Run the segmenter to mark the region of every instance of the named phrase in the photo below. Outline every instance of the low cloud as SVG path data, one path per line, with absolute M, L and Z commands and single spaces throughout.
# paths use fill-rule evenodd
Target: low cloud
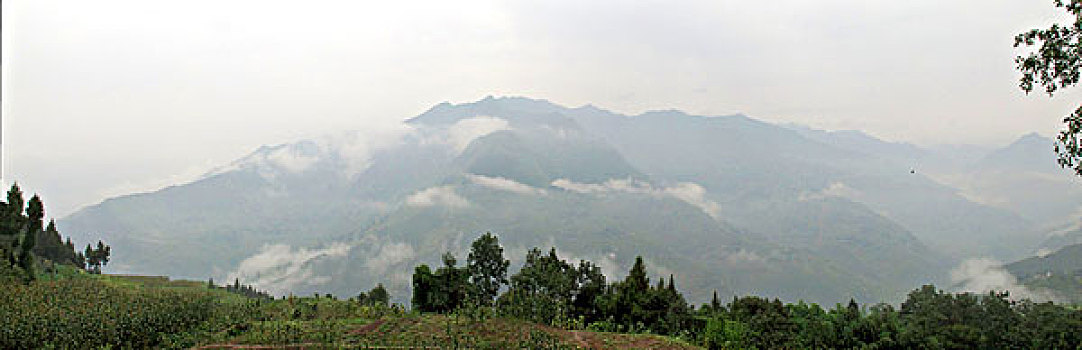
M 663 193 L 686 202 L 699 208 L 714 219 L 719 219 L 721 212 L 721 207 L 715 202 L 706 199 L 706 190 L 697 184 L 691 183 L 680 183 L 674 186 L 662 188 Z
M 371 164 L 372 158 L 377 152 L 403 145 L 411 135 L 417 135 L 417 129 L 405 124 L 381 124 L 375 123 L 364 129 L 337 133 L 308 140 L 266 148 L 225 166 L 216 168 L 205 174 L 206 177 L 244 168 L 256 168 L 264 178 L 274 178 L 275 172 L 298 173 L 307 170 L 319 162 L 338 162 L 343 177 L 352 177 L 366 170 Z
M 390 267 L 406 262 L 410 261 L 416 257 L 416 253 L 413 247 L 406 243 L 389 243 L 383 245 L 366 259 L 365 265 L 373 275 L 381 275 L 388 271 Z
M 545 195 L 548 193 L 545 190 L 528 185 L 509 179 L 501 177 L 491 177 L 473 174 L 466 174 L 466 177 L 474 184 L 493 189 L 525 195 Z
M 386 125 L 376 124 L 369 125 L 364 129 L 341 133 L 321 138 L 316 141 L 320 148 L 325 153 L 335 155 L 342 164 L 343 176 L 352 177 L 361 173 L 371 165 L 372 157 L 380 151 L 396 147 L 405 143 L 409 136 L 417 134 L 417 130 L 408 125 L 399 123 Z
M 798 200 L 802 201 L 819 200 L 834 197 L 854 199 L 862 195 L 862 192 L 851 187 L 841 182 L 833 182 L 828 186 L 818 191 L 810 192 L 805 191 L 799 195 Z
M 473 140 L 495 132 L 510 129 L 509 123 L 506 120 L 489 116 L 475 116 L 477 117 L 459 120 L 448 128 L 446 138 L 446 142 L 450 144 L 458 153 L 461 153 Z
M 427 188 L 407 197 L 406 204 L 410 206 L 419 207 L 444 206 L 454 208 L 462 208 L 468 206 L 469 202 L 455 192 L 454 187 L 450 185 Z
M 271 152 L 266 156 L 265 160 L 273 165 L 293 173 L 298 173 L 308 169 L 320 159 L 317 156 L 301 152 L 293 147 L 283 147 Z
M 758 264 L 765 263 L 766 259 L 756 252 L 742 248 L 740 250 L 725 257 L 725 261 L 732 264 Z
M 478 116 L 460 120 L 445 129 L 421 130 L 410 125 L 402 123 L 374 123 L 363 129 L 337 133 L 303 141 L 266 148 L 225 166 L 218 167 L 204 174 L 203 178 L 240 169 L 253 168 L 266 179 L 274 179 L 278 173 L 298 173 L 309 169 L 320 162 L 333 162 L 344 178 L 352 178 L 368 169 L 377 153 L 413 142 L 450 146 L 455 152 L 460 153 L 475 139 L 498 131 L 510 129 L 509 123 L 503 119 L 486 116 Z
M 316 276 L 312 269 L 312 263 L 321 259 L 346 257 L 351 247 L 343 243 L 336 243 L 327 247 L 318 249 L 300 248 L 295 249 L 285 244 L 266 245 L 257 253 L 243 260 L 234 271 L 228 274 L 227 282 L 237 279 L 246 284 L 250 284 L 276 295 L 281 295 L 297 288 L 302 285 L 317 285 L 326 283 L 330 280 L 330 276 Z
M 952 282 L 958 292 L 968 292 L 982 294 L 992 291 L 1008 291 L 1012 299 L 1029 299 L 1037 301 L 1055 300 L 1053 293 L 1044 290 L 1029 288 L 1019 283 L 1015 277 L 1003 268 L 1001 263 L 995 260 L 986 258 L 978 258 L 964 261 L 958 266 L 951 270 L 950 274 Z
M 721 207 L 717 203 L 706 198 L 706 190 L 698 184 L 692 183 L 679 183 L 675 185 L 666 187 L 656 187 L 646 182 L 630 179 L 610 179 L 601 184 L 577 183 L 567 179 L 557 179 L 550 184 L 553 186 L 568 191 L 586 194 L 599 194 L 615 192 L 648 195 L 656 197 L 670 197 L 683 201 L 696 207 L 715 219 L 720 219 Z

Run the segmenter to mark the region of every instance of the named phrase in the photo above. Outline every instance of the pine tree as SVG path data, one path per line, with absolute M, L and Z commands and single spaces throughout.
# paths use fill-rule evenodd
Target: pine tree
M 82 252 L 76 252 L 74 259 L 75 266 L 81 269 L 86 270 L 88 269 L 87 263 L 87 259 L 84 253 Z
M 88 243 L 84 251 L 84 256 L 86 264 L 86 269 L 91 273 L 95 274 L 100 273 L 100 261 L 97 252 Z
M 14 183 L 7 193 L 7 210 L 6 214 L 11 217 L 21 217 L 23 214 L 24 204 L 23 194 L 17 183 Z
M 36 194 L 27 202 L 26 214 L 28 218 L 27 230 L 31 232 L 35 232 L 43 230 L 44 222 L 43 223 L 44 213 L 44 206 L 39 196 Z
M 100 262 L 103 267 L 108 264 L 110 260 L 111 252 L 111 247 L 103 244 L 103 242 L 99 240 L 98 242 L 99 258 Z
M 7 266 L 18 266 L 20 256 L 19 252 L 21 235 L 25 228 L 25 218 L 23 215 L 23 207 L 24 203 L 21 191 L 16 182 L 7 193 L 7 201 L 0 209 L 0 258 L 4 259 Z
M 83 261 L 82 263 L 81 253 L 76 250 L 72 241 L 69 236 L 64 243 L 65 248 L 64 249 L 65 253 L 68 254 L 68 261 L 73 264 L 77 267 L 81 268 L 85 268 Z
M 637 256 L 633 266 L 625 280 L 625 283 L 633 290 L 640 293 L 644 293 L 649 289 L 649 284 L 646 269 L 643 260 L 641 256 Z

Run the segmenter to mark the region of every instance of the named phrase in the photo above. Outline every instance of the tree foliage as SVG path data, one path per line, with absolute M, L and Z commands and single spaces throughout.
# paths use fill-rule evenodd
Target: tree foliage
M 96 247 L 88 244 L 84 250 L 84 254 L 86 262 L 86 268 L 90 273 L 100 274 L 103 267 L 109 263 L 111 252 L 111 247 L 98 240 Z
M 501 287 L 508 283 L 507 270 L 510 262 L 503 257 L 503 249 L 496 236 L 490 233 L 485 233 L 473 242 L 467 260 L 467 270 L 474 288 L 473 299 L 483 305 L 490 305 L 498 294 Z
M 359 303 L 363 305 L 374 306 L 381 306 L 385 307 L 390 306 L 390 295 L 381 282 L 367 292 L 361 292 L 356 298 Z
M 510 284 L 493 305 L 468 303 L 460 291 L 467 291 L 469 281 L 479 281 L 476 269 L 455 267 L 454 256 L 444 254 L 444 266 L 433 273 L 425 264 L 415 268 L 413 308 L 422 312 L 461 312 L 473 308 L 491 309 L 497 314 L 546 324 L 557 327 L 615 332 L 643 332 L 671 335 L 714 349 L 730 348 L 903 349 L 915 348 L 936 349 L 1032 349 L 1077 348 L 1082 346 L 1082 311 L 1053 304 L 1011 300 L 1007 293 L 991 292 L 985 295 L 947 293 L 929 285 L 912 291 L 898 309 L 889 304 L 861 305 L 854 300 L 825 309 L 815 304 L 786 304 L 779 300 L 753 296 L 735 297 L 724 305 L 715 292 L 710 302 L 697 309 L 689 305 L 679 291 L 674 275 L 658 278 L 653 285 L 645 259 L 637 256 L 624 280 L 609 283 L 596 265 L 584 260 L 575 265 L 560 258 L 553 247 L 547 251 L 534 248 L 529 250 L 521 268 L 509 278 Z M 487 251 L 503 253 L 497 242 L 486 235 L 479 239 Z
M 65 242 L 58 231 L 54 221 L 50 219 L 48 225 L 44 225 L 45 207 L 40 197 L 35 193 L 28 202 L 24 200 L 22 191 L 16 183 L 7 192 L 6 201 L 0 202 L 0 276 L 13 277 L 17 276 L 27 282 L 35 277 L 35 267 L 39 261 L 48 261 L 47 267 L 57 264 L 72 265 L 83 268 L 83 259 L 78 253 L 69 239 Z
M 1027 93 L 1032 92 L 1038 84 L 1050 96 L 1061 89 L 1076 85 L 1079 81 L 1082 67 L 1082 0 L 1054 0 L 1055 7 L 1065 9 L 1074 19 L 1074 23 L 1067 25 L 1056 24 L 1044 29 L 1033 29 L 1015 36 L 1014 46 L 1035 47 L 1027 55 L 1015 57 L 1017 68 L 1022 74 L 1019 87 Z M 1055 150 L 1058 156 L 1058 163 L 1062 166 L 1074 170 L 1077 175 L 1082 176 L 1082 106 L 1079 106 L 1074 112 L 1063 119 L 1065 125 L 1058 135 Z
M 470 275 L 465 267 L 457 267 L 457 261 L 451 253 L 447 252 L 442 257 L 444 265 L 433 273 L 427 265 L 422 265 L 417 267 L 413 276 L 413 296 L 412 303 L 415 309 L 425 312 L 450 312 L 458 309 L 466 305 L 468 295 L 471 287 L 469 283 Z

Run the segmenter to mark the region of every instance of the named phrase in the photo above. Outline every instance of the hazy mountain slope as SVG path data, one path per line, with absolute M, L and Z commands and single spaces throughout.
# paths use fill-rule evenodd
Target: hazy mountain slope
M 756 234 L 739 230 L 715 220 L 694 206 L 675 198 L 636 193 L 580 193 L 547 187 L 544 193 L 511 195 L 480 185 L 466 182 L 447 185 L 468 202 L 462 205 L 405 206 L 353 238 L 358 246 L 372 242 L 391 242 L 400 250 L 410 252 L 407 259 L 396 260 L 397 270 L 406 270 L 418 263 L 437 265 L 443 251 L 455 252 L 461 261 L 471 240 L 481 232 L 497 232 L 515 266 L 520 265 L 528 247 L 556 247 L 561 255 L 573 259 L 587 259 L 600 264 L 609 278 L 623 277 L 636 255 L 645 256 L 654 278 L 675 273 L 677 283 L 694 300 L 705 300 L 715 288 L 723 295 L 755 293 L 793 300 L 804 300 L 833 303 L 853 297 L 859 300 L 881 300 L 895 298 L 906 290 L 892 272 L 874 268 L 854 269 L 845 255 L 839 254 L 827 258 L 809 250 L 775 246 Z M 362 269 L 364 274 L 349 274 L 322 287 L 348 290 L 373 278 L 389 278 L 391 288 L 400 294 L 408 292 L 408 274 L 377 275 L 375 270 Z M 373 266 L 371 256 L 390 255 L 381 253 L 367 253 L 327 262 L 328 266 Z M 879 256 L 881 260 L 896 261 L 894 256 Z M 906 273 L 906 266 L 895 266 Z
M 355 132 L 272 147 L 266 147 L 195 182 L 145 194 L 110 199 L 59 221 L 63 232 L 96 239 L 99 234 L 116 247 L 115 271 L 166 274 L 194 278 L 239 279 L 279 293 L 334 292 L 346 296 L 382 281 L 404 296 L 415 263 L 436 263 L 443 250 L 458 252 L 461 261 L 469 241 L 486 230 L 498 233 L 513 258 L 520 260 L 530 246 L 556 246 L 562 254 L 602 263 L 612 278 L 625 272 L 635 255 L 645 255 L 657 276 L 673 273 L 689 295 L 700 300 L 716 289 L 723 293 L 748 293 L 825 302 L 843 301 L 851 297 L 866 301 L 895 300 L 915 284 L 935 281 L 945 275 L 950 261 L 921 242 L 948 249 L 950 242 L 977 243 L 976 251 L 999 253 L 1001 238 L 1027 223 L 1007 212 L 973 203 L 892 159 L 809 138 L 796 131 L 741 116 L 700 117 L 669 110 L 628 117 L 591 107 L 565 108 L 545 101 L 520 98 L 488 98 L 474 103 L 437 105 L 398 128 L 374 133 Z M 853 138 L 861 144 L 875 139 Z
M 592 132 L 600 134 L 628 157 L 628 161 L 655 178 L 699 182 L 721 202 L 733 222 L 759 232 L 769 232 L 775 220 L 795 219 L 794 226 L 802 225 L 798 218 L 812 216 L 822 206 L 802 202 L 801 198 L 829 196 L 849 198 L 851 202 L 833 204 L 841 206 L 867 206 L 876 212 L 900 224 L 923 241 L 951 255 L 992 255 L 1008 258 L 1018 255 L 1010 245 L 1000 244 L 1002 238 L 1030 231 L 1031 224 L 1011 212 L 974 203 L 959 195 L 956 190 L 938 183 L 918 173 L 910 173 L 913 164 L 865 152 L 883 149 L 896 153 L 919 153 L 910 147 L 885 144 L 867 149 L 848 149 L 854 142 L 836 142 L 832 145 L 807 138 L 795 131 L 742 116 L 708 117 L 688 116 L 678 112 L 654 112 L 632 117 L 625 117 L 590 108 L 574 109 L 570 114 Z M 789 207 L 792 214 L 769 218 L 775 206 Z M 861 137 L 858 145 L 873 142 Z
M 1082 301 L 1082 243 L 1067 246 L 1047 255 L 1028 258 L 1006 265 L 1006 270 L 1016 277 L 1024 284 L 1029 287 L 1050 291 L 1060 298 L 1072 302 Z
M 1059 224 L 1066 220 L 1073 219 L 1082 208 L 1082 180 L 1069 171 L 1061 168 L 1056 163 L 1052 139 L 1035 134 L 1026 134 L 1007 146 L 993 150 L 970 165 L 952 170 L 943 171 L 934 175 L 936 179 L 959 189 L 961 193 L 972 201 L 1015 212 L 1035 223 L 1040 227 Z
M 794 137 L 793 133 L 779 132 L 778 128 L 741 117 L 733 117 L 736 130 L 742 125 L 753 126 L 743 129 L 736 140 L 720 139 L 733 133 L 719 132 L 711 134 L 699 131 L 716 122 L 716 118 L 691 117 L 678 112 L 660 112 L 638 117 L 654 122 L 638 130 L 620 124 L 623 117 L 590 107 L 576 109 L 563 109 L 564 113 L 571 116 L 593 134 L 599 134 L 607 141 L 612 141 L 611 134 L 619 134 L 635 148 L 620 151 L 643 169 L 655 169 L 648 177 L 670 183 L 689 182 L 705 186 L 704 194 L 711 199 L 732 204 L 732 209 L 719 205 L 719 216 L 740 224 L 758 214 L 762 218 L 746 221 L 761 224 L 750 228 L 787 244 L 799 244 L 793 240 L 785 240 L 785 235 L 806 233 L 810 223 L 805 218 L 814 217 L 821 212 L 822 204 L 804 203 L 822 198 L 799 199 L 803 196 L 817 197 L 802 188 L 803 183 L 786 184 L 787 181 L 804 181 L 787 172 L 785 164 L 775 164 L 773 169 L 762 169 L 764 161 L 778 154 L 801 158 L 807 162 L 827 162 L 854 154 L 825 147 L 809 147 L 800 144 L 784 149 L 766 149 L 746 146 L 750 144 L 787 145 L 784 141 Z M 838 216 L 817 220 L 821 228 L 824 219 L 828 227 L 823 230 L 829 242 L 822 247 L 845 247 L 826 251 L 814 246 L 808 251 L 834 257 L 847 268 L 881 272 L 884 268 L 907 273 L 892 273 L 894 277 L 919 278 L 925 281 L 936 276 L 935 255 L 929 251 L 908 232 L 857 203 L 849 201 L 828 201 L 834 212 L 846 212 Z M 481 109 L 487 114 L 514 120 L 520 115 L 540 111 L 551 112 L 560 108 L 543 101 L 515 98 L 502 98 L 480 101 L 490 105 L 482 108 L 472 105 L 443 105 L 413 120 L 418 122 L 433 118 L 444 123 L 467 117 Z M 689 168 L 684 164 L 689 153 L 698 153 L 697 165 L 713 169 Z M 859 218 L 851 221 L 872 220 L 862 225 L 856 224 L 847 229 L 839 218 Z M 755 184 L 764 182 L 764 178 L 772 178 L 776 188 L 755 188 Z M 885 266 L 877 256 L 905 257 Z M 666 133 L 675 125 L 688 131 L 674 136 Z M 562 121 L 557 128 L 579 129 Z M 890 237 L 885 241 L 874 243 L 868 241 L 880 241 L 880 237 Z M 777 223 L 787 226 L 784 230 L 778 230 Z M 789 211 L 779 211 L 781 206 L 789 207 Z M 654 151 L 657 156 L 643 156 Z M 861 240 L 861 235 L 875 238 Z M 858 247 L 854 242 L 868 243 Z M 884 243 L 907 242 L 897 245 Z
M 392 202 L 445 175 L 453 155 L 441 147 L 423 146 L 419 136 L 411 136 L 380 151 L 374 152 L 362 149 L 367 140 L 355 140 L 362 135 L 345 133 L 327 139 L 261 148 L 250 155 L 189 184 L 174 186 L 154 192 L 113 198 L 75 213 L 59 221 L 58 226 L 82 242 L 104 239 L 117 247 L 113 267 L 117 271 L 135 273 L 166 274 L 177 277 L 198 278 L 224 274 L 234 269 L 239 262 L 267 244 L 316 245 L 332 237 L 365 225 Z
M 1082 244 L 1082 217 L 1076 217 L 1075 219 L 1053 227 L 1045 232 L 1045 236 L 1038 246 L 1037 251 L 1041 253 L 1045 253 L 1057 250 L 1070 245 L 1078 244 Z
M 902 164 L 911 163 L 914 169 L 919 169 L 924 161 L 934 161 L 938 155 L 912 144 L 906 143 L 884 141 L 857 130 L 848 130 L 828 131 L 816 129 L 797 124 L 786 124 L 780 125 L 792 130 L 807 138 L 838 148 L 855 151 L 882 158 L 888 158 Z

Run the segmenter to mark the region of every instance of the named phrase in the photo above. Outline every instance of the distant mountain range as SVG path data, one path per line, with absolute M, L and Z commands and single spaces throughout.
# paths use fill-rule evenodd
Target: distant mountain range
M 1049 139 L 1030 134 L 1003 149 L 927 148 L 883 141 L 857 131 L 821 131 L 797 125 L 774 125 L 743 116 L 693 116 L 677 111 L 656 111 L 628 117 L 591 106 L 568 108 L 542 100 L 491 97 L 470 104 L 440 104 L 394 129 L 352 131 L 294 143 L 264 147 L 193 182 L 146 193 L 109 199 L 59 220 L 60 230 L 83 240 L 104 238 L 115 248 L 112 269 L 119 272 L 161 274 L 191 278 L 239 279 L 278 293 L 330 292 L 348 296 L 383 281 L 401 301 L 407 299 L 412 267 L 420 263 L 436 264 L 442 251 L 455 252 L 463 262 L 469 242 L 487 230 L 498 234 L 514 266 L 520 265 L 528 248 L 555 246 L 563 257 L 598 262 L 610 278 L 622 276 L 636 255 L 642 255 L 657 277 L 671 273 L 693 301 L 703 301 L 715 290 L 723 294 L 754 294 L 829 303 L 849 300 L 896 301 L 915 285 L 946 280 L 947 271 L 961 259 L 983 255 L 1008 261 L 1033 254 L 1045 238 L 1048 223 L 1068 222 L 1080 209 L 1082 188 L 1072 175 L 1055 167 Z

